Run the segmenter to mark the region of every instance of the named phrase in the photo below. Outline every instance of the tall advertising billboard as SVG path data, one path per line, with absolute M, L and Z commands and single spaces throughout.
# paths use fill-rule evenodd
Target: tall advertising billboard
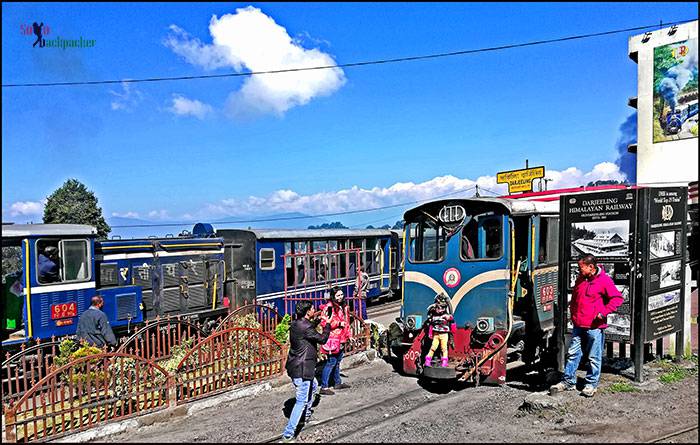
M 653 105 L 653 139 L 654 143 L 698 137 L 698 54 L 697 39 L 690 39 L 685 41 L 661 46 L 654 48 Z

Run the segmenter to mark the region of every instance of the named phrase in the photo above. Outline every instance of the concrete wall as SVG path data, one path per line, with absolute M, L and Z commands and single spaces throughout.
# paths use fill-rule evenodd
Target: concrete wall
M 637 184 L 642 185 L 656 183 L 675 183 L 686 186 L 688 182 L 698 181 L 698 137 L 681 140 L 653 143 L 653 80 L 654 48 L 672 43 L 698 38 L 698 20 L 686 24 L 678 25 L 676 32 L 669 36 L 670 27 L 651 32 L 647 41 L 643 42 L 644 34 L 636 35 L 630 38 L 628 44 L 630 56 L 637 52 L 638 74 L 638 87 L 637 108 L 638 112 L 637 157 Z

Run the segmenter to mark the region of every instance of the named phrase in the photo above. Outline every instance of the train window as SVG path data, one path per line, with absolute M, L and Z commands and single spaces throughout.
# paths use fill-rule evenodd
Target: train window
M 99 280 L 100 286 L 118 286 L 118 263 L 101 263 L 99 270 Z
M 333 240 L 328 242 L 328 250 L 331 251 L 337 251 L 338 249 L 338 241 Z
M 486 220 L 482 227 L 485 241 L 484 246 L 485 247 L 484 258 L 500 258 L 502 254 L 502 238 L 501 221 L 493 219 Z
M 88 241 L 83 239 L 75 240 L 57 240 L 41 239 L 36 241 L 37 257 L 37 279 L 40 284 L 46 284 L 60 282 L 88 281 L 91 277 L 91 260 Z
M 260 264 L 259 266 L 260 270 L 273 270 L 275 267 L 275 250 L 272 248 L 261 248 L 259 258 Z
M 88 242 L 85 240 L 62 240 L 60 244 L 60 251 L 63 258 L 62 270 L 65 281 L 82 281 L 89 278 L 90 269 L 88 252 Z
M 339 261 L 338 278 L 344 278 L 347 276 L 348 272 L 348 256 L 352 254 L 345 253 L 341 253 L 340 255 L 339 253 Z
M 369 274 L 373 274 L 376 273 L 376 265 L 374 253 L 375 248 L 377 241 L 375 238 L 370 238 L 365 240 L 365 249 L 362 254 L 363 264 L 362 262 L 363 270 Z
M 411 262 L 438 262 L 443 260 L 445 251 L 446 241 L 446 234 L 442 226 L 438 226 L 431 220 L 423 220 L 419 222 L 410 223 L 409 228 L 409 258 Z
M 540 220 L 540 230 L 539 247 L 538 264 L 554 264 L 558 262 L 558 247 L 559 225 L 559 218 L 555 217 L 542 217 Z
M 490 219 L 480 222 L 480 218 L 491 215 L 491 213 L 472 217 L 468 216 L 469 220 L 465 225 L 462 230 L 460 238 L 460 257 L 465 261 L 483 259 L 493 259 L 502 257 L 502 224 L 500 219 Z
M 327 251 L 327 241 L 313 241 L 312 244 L 312 251 L 315 252 L 323 252 Z

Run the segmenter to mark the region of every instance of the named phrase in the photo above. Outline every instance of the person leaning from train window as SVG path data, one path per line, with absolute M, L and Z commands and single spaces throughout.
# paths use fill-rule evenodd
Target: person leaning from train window
M 107 316 L 102 310 L 104 303 L 103 297 L 96 295 L 91 298 L 91 306 L 80 317 L 77 328 L 76 334 L 79 340 L 85 340 L 88 344 L 98 347 L 102 347 L 106 345 L 117 346 L 117 341 L 109 323 Z
M 331 298 L 329 302 L 320 308 L 326 318 L 329 320 L 331 329 L 329 339 L 321 348 L 321 352 L 327 355 L 328 358 L 322 372 L 322 377 L 320 394 L 325 395 L 333 395 L 335 394 L 329 385 L 332 373 L 334 384 L 334 389 L 345 389 L 350 388 L 350 384 L 342 383 L 340 372 L 340 365 L 343 358 L 345 346 L 351 335 L 350 324 L 350 317 L 348 307 L 345 301 L 343 290 L 336 286 L 331 291 Z
M 325 343 L 328 339 L 331 328 L 330 324 L 321 312 L 316 312 L 311 300 L 301 300 L 295 308 L 296 318 L 290 325 L 290 347 L 286 364 L 286 370 L 296 389 L 296 401 L 283 434 L 283 441 L 288 442 L 292 441 L 301 417 L 305 412 L 305 418 L 307 422 L 311 419 L 313 398 L 318 386 L 315 377 L 315 372 L 317 360 L 317 345 Z M 317 332 L 316 327 L 319 320 L 323 329 L 322 333 Z
M 592 255 L 586 255 L 578 261 L 579 273 L 573 289 L 570 310 L 573 329 L 569 346 L 566 356 L 566 362 L 563 380 L 559 383 L 550 387 L 550 394 L 576 389 L 576 374 L 584 349 L 589 362 L 585 380 L 586 384 L 581 394 L 591 398 L 597 390 L 600 377 L 604 339 L 604 330 L 607 326 L 607 316 L 616 310 L 624 301 L 623 297 L 603 268 L 598 266 L 596 258 Z
M 58 248 L 54 246 L 46 246 L 38 256 L 38 278 L 40 283 L 51 283 L 60 281 L 59 270 L 59 265 Z

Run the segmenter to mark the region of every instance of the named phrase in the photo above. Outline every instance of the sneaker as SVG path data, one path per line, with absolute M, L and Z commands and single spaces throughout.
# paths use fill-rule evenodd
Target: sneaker
M 319 394 L 324 395 L 335 395 L 335 393 L 332 389 L 328 388 L 322 388 L 319 392 Z
M 582 391 L 581 390 L 581 395 L 588 397 L 593 397 L 597 391 L 597 389 L 590 385 L 586 385 Z
M 566 382 L 560 382 L 550 387 L 549 392 L 550 395 L 554 395 L 565 391 L 570 391 L 575 389 L 575 386 L 567 384 Z
M 341 384 L 334 386 L 334 389 L 339 390 L 343 389 L 347 389 L 351 388 L 351 385 L 345 383 L 341 383 Z
M 286 437 L 288 436 L 282 436 L 282 443 L 294 443 L 295 441 L 294 437 L 292 436 Z
M 305 419 L 305 423 L 309 423 L 311 421 L 313 414 L 313 410 L 309 410 L 306 412 Z

